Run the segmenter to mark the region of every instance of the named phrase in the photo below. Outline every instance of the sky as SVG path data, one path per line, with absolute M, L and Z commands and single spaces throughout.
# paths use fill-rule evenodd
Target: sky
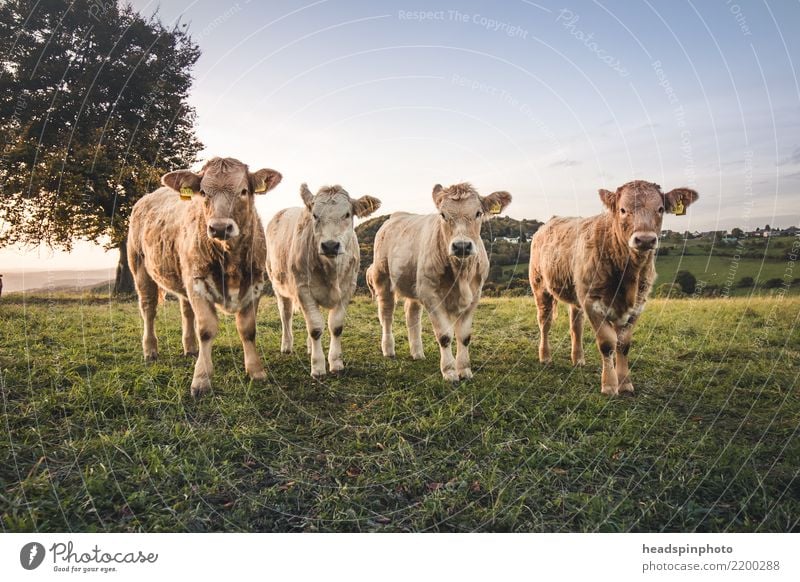
M 642 2 L 545 1 L 451 2 L 436 0 L 387 2 L 339 0 L 291 1 L 133 0 L 132 5 L 143 14 L 157 13 L 164 22 L 184 22 L 201 51 L 190 101 L 198 112 L 197 133 L 205 147 L 200 157 L 232 156 L 255 168 L 270 167 L 282 172 L 284 182 L 257 202 L 264 223 L 279 209 L 300 204 L 299 185 L 306 181 L 314 192 L 324 184 L 340 184 L 354 196 L 373 195 L 384 201 L 381 211 L 434 212 L 430 191 L 435 183 L 472 182 L 482 194 L 505 189 L 514 197 L 506 212 L 512 217 L 545 220 L 554 215 L 591 215 L 601 212 L 597 189 L 613 189 L 635 178 L 658 182 L 664 191 L 684 185 L 698 190 L 701 199 L 683 217 L 666 216 L 663 228 L 683 231 L 800 224 L 800 38 L 800 2 L 646 0 Z M 83 243 L 70 255 L 38 249 L 0 251 L 0 264 L 6 269 L 93 268 L 116 264 L 117 256 Z

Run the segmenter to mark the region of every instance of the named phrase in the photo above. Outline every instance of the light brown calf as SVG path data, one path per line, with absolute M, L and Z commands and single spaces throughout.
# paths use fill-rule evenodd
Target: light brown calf
M 539 360 L 544 363 L 550 362 L 551 355 L 548 336 L 558 300 L 569 304 L 573 365 L 585 364 L 581 338 L 585 312 L 595 333 L 603 364 L 601 393 L 611 395 L 634 391 L 628 367 L 628 356 L 633 328 L 645 305 L 655 277 L 654 260 L 664 212 L 683 213 L 685 208 L 699 198 L 696 191 L 680 187 L 665 194 L 657 184 L 634 180 L 612 192 L 601 189 L 599 195 L 607 210 L 603 214 L 587 218 L 568 218 L 554 217 L 538 230 L 531 243 L 530 280 L 537 306 L 540 332 Z
M 354 217 L 367 217 L 379 208 L 381 201 L 368 195 L 353 200 L 341 186 L 324 187 L 314 196 L 303 183 L 300 194 L 306 207 L 281 210 L 273 218 L 266 228 L 267 250 L 266 267 L 276 295 L 282 323 L 281 352 L 290 354 L 293 348 L 292 317 L 294 306 L 300 307 L 305 318 L 307 330 L 307 349 L 311 356 L 311 376 L 320 377 L 326 374 L 325 361 L 321 339 L 325 322 L 319 307 L 330 308 L 328 324 L 331 337 L 328 361 L 331 372 L 340 372 L 344 367 L 341 348 L 341 339 L 346 311 L 355 289 L 360 262 L 358 241 L 354 229 Z
M 187 170 L 171 172 L 162 177 L 163 187 L 145 196 L 136 203 L 130 218 L 127 251 L 139 298 L 140 309 L 144 322 L 143 347 L 145 359 L 152 362 L 158 355 L 154 323 L 160 288 L 179 296 L 182 313 L 183 348 L 185 355 L 198 355 L 190 391 L 194 397 L 210 390 L 213 371 L 211 346 L 218 329 L 216 306 L 236 316 L 236 324 L 244 349 L 245 368 L 252 379 L 264 379 L 266 375 L 255 347 L 256 313 L 263 285 L 266 248 L 263 229 L 254 205 L 254 194 L 267 192 L 281 181 L 281 174 L 267 168 L 250 174 L 246 165 L 232 158 L 213 158 L 197 173 Z
M 497 214 L 511 202 L 511 194 L 502 190 L 481 198 L 470 184 L 464 183 L 445 188 L 437 184 L 433 190 L 433 199 L 439 214 L 419 215 L 395 212 L 381 227 L 375 237 L 374 261 L 367 273 L 367 282 L 378 303 L 378 312 L 382 327 L 382 350 L 385 357 L 395 357 L 395 347 L 392 326 L 396 297 L 405 297 L 405 314 L 412 359 L 424 359 L 421 335 L 421 307 L 426 307 L 440 347 L 440 367 L 443 377 L 449 381 L 472 378 L 469 351 L 473 318 L 489 268 L 489 260 L 480 236 L 481 224 L 490 213 Z M 455 333 L 457 341 L 457 357 L 453 359 L 451 343 Z

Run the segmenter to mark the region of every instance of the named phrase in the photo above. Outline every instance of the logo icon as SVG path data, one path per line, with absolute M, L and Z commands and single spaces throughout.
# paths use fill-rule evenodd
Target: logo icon
M 27 570 L 33 570 L 40 566 L 45 557 L 45 549 L 43 545 L 37 542 L 30 542 L 23 546 L 20 552 L 20 562 L 23 568 Z

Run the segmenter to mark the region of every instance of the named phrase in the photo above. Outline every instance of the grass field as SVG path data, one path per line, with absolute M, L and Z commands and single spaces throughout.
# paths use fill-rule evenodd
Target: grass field
M 216 372 L 213 394 L 196 402 L 188 395 L 193 363 L 180 355 L 180 320 L 177 302 L 163 304 L 158 319 L 162 360 L 151 366 L 141 362 L 139 317 L 135 304 L 60 298 L 3 299 L 0 303 L 0 361 L 3 419 L 0 441 L 0 522 L 4 531 L 792 531 L 800 531 L 800 397 L 798 383 L 800 299 L 652 300 L 640 321 L 631 355 L 637 396 L 609 399 L 599 394 L 599 358 L 586 333 L 588 366 L 570 368 L 566 310 L 562 308 L 553 331 L 554 363 L 544 368 L 536 362 L 534 311 L 531 298 L 486 299 L 479 308 L 472 347 L 474 380 L 454 387 L 441 381 L 436 350 L 426 321 L 426 361 L 411 362 L 397 313 L 398 359 L 381 358 L 374 305 L 361 298 L 352 306 L 344 336 L 346 373 L 320 384 L 309 377 L 306 354 L 280 355 L 277 310 L 271 297 L 262 302 L 258 342 L 269 370 L 268 382 L 250 383 L 242 370 L 241 348 L 231 318 L 225 318 L 214 349 Z M 304 345 L 299 315 L 295 321 L 299 345 Z

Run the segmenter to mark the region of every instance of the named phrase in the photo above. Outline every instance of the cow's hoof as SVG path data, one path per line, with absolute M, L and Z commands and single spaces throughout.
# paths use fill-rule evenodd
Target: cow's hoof
M 615 396 L 618 394 L 618 390 L 617 386 L 613 385 L 603 385 L 601 388 L 601 393 L 608 396 Z
M 267 377 L 266 371 L 263 369 L 255 371 L 251 372 L 248 372 L 249 375 L 251 379 L 256 381 L 265 380 Z
M 189 358 L 197 358 L 200 352 L 196 351 L 185 351 L 183 355 L 184 357 Z
M 193 398 L 198 398 L 209 392 L 211 390 L 211 386 L 210 381 L 198 381 L 192 384 L 191 389 L 191 394 Z
M 581 358 L 574 360 L 573 361 L 573 366 L 578 367 L 580 367 L 585 366 L 586 362 L 584 358 L 582 356 Z
M 465 368 L 459 372 L 459 378 L 462 380 L 468 380 L 473 378 L 473 374 L 470 368 Z
M 292 354 L 293 351 L 292 348 L 283 348 L 282 346 L 281 351 L 281 353 L 284 354 Z
M 539 355 L 539 362 L 542 364 L 550 364 L 552 360 L 552 358 L 550 355 L 544 356 Z
M 412 360 L 423 360 L 426 358 L 425 357 L 424 353 L 420 353 L 422 352 L 418 353 L 412 353 L 411 356 Z
M 331 373 L 336 373 L 340 372 L 344 370 L 344 364 L 342 360 L 338 360 L 329 363 L 329 368 Z
M 323 370 L 312 370 L 311 373 L 312 378 L 320 380 L 326 376 L 326 372 L 323 368 Z
M 145 358 L 145 362 L 150 363 L 156 362 L 158 359 L 158 353 L 156 350 L 152 350 L 152 351 L 145 353 L 144 358 Z
M 454 383 L 459 381 L 459 375 L 456 371 L 452 370 L 442 372 L 443 376 L 443 380 L 450 382 L 454 382 Z
M 383 354 L 384 357 L 389 358 L 395 358 L 396 356 L 395 352 L 393 351 L 390 352 L 384 351 Z
M 620 385 L 618 391 L 620 394 L 623 393 L 628 393 L 633 394 L 634 392 L 634 388 L 633 384 L 629 381 Z

